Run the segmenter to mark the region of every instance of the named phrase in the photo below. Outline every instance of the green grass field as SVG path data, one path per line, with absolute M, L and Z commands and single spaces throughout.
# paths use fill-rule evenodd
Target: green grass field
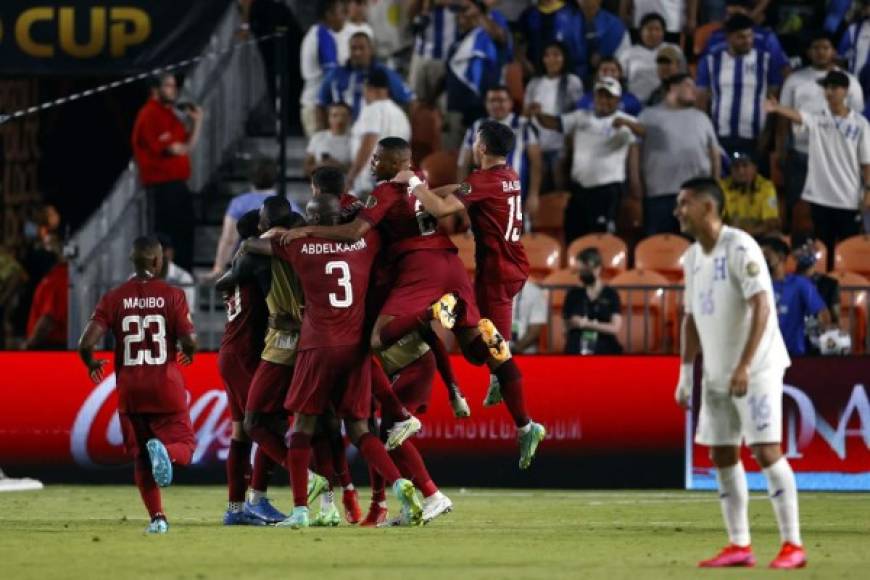
M 50 486 L 43 491 L 0 494 L 0 578 L 8 580 L 31 578 L 146 578 L 195 579 L 228 578 L 407 579 L 450 578 L 454 580 L 520 578 L 652 578 L 747 577 L 777 574 L 764 568 L 779 546 L 770 504 L 763 495 L 752 494 L 753 542 L 760 567 L 754 571 L 696 570 L 693 564 L 725 544 L 717 501 L 713 493 L 665 492 L 597 492 L 445 489 L 455 502 L 455 511 L 423 528 L 357 529 L 348 526 L 326 529 L 225 528 L 218 524 L 224 508 L 225 490 L 220 487 L 175 487 L 165 491 L 164 500 L 171 524 L 170 534 L 158 538 L 142 534 L 147 521 L 134 486 Z M 802 494 L 801 499 L 803 532 L 810 563 L 809 568 L 791 574 L 814 578 L 867 578 L 870 570 L 870 494 Z M 287 508 L 290 493 L 275 489 L 279 507 Z

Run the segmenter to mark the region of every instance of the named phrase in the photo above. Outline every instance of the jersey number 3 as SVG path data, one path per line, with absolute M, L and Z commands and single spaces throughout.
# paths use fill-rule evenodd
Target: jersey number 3
M 507 198 L 509 209 L 509 213 L 504 236 L 505 240 L 511 242 L 519 242 L 522 234 L 523 220 L 521 195 L 518 194 Z
M 124 334 L 123 343 L 124 347 L 123 358 L 123 366 L 156 365 L 166 364 L 167 358 L 166 325 L 164 315 L 151 315 L 141 316 L 131 315 L 122 318 L 122 330 Z M 135 345 L 139 345 L 146 340 L 146 332 L 151 334 L 151 342 L 156 348 L 157 354 L 155 355 L 151 348 L 141 348 L 136 351 L 134 356 L 133 350 Z
M 325 267 L 325 274 L 330 275 L 337 271 L 339 275 L 337 283 L 342 292 L 341 296 L 337 293 L 329 293 L 329 299 L 330 305 L 336 308 L 349 308 L 353 303 L 353 295 L 351 281 L 351 275 L 349 267 L 347 263 L 343 261 L 329 261 Z

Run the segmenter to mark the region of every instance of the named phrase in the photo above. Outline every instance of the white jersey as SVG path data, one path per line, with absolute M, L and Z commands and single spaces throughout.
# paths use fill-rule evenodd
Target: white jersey
M 771 279 L 760 247 L 750 235 L 743 231 L 723 225 L 715 247 L 708 255 L 696 241 L 684 254 L 685 294 L 685 312 L 692 315 L 700 338 L 703 360 L 704 385 L 718 391 L 728 391 L 731 376 L 736 368 L 749 335 L 751 320 L 751 311 L 747 300 L 759 292 L 764 292 L 769 305 L 769 313 L 763 336 L 750 367 L 750 377 L 765 372 L 781 371 L 791 365 L 778 325 L 777 313 Z

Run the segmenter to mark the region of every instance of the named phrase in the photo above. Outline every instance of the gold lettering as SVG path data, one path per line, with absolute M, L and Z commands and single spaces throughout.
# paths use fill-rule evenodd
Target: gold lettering
M 31 56 L 41 58 L 46 58 L 54 56 L 54 47 L 49 44 L 42 44 L 34 41 L 31 35 L 31 29 L 36 22 L 45 21 L 50 21 L 54 19 L 53 9 L 50 7 L 38 7 L 29 9 L 21 13 L 16 23 L 15 30 L 15 34 L 17 43 L 23 51 Z
M 106 29 L 106 7 L 92 7 L 90 13 L 90 35 L 88 41 L 84 44 L 77 43 L 75 36 L 75 7 L 61 7 L 59 11 L 59 23 L 60 45 L 64 52 L 75 58 L 90 58 L 96 56 L 102 52 L 105 45 Z
M 110 33 L 110 55 L 115 58 L 124 57 L 129 47 L 143 43 L 149 36 L 151 32 L 151 23 L 148 14 L 141 9 L 128 7 L 111 8 L 110 16 L 112 21 Z

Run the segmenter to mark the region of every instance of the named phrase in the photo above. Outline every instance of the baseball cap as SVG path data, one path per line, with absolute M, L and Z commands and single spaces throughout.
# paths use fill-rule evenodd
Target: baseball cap
M 607 92 L 612 96 L 617 97 L 622 97 L 622 90 L 620 82 L 618 80 L 611 77 L 602 77 L 594 84 L 594 91 L 603 90 Z
M 656 54 L 656 62 L 659 63 L 665 61 L 678 64 L 682 70 L 685 68 L 685 58 L 681 51 L 676 46 L 668 45 L 660 48 Z
M 730 160 L 732 164 L 743 163 L 750 163 L 757 164 L 755 157 L 752 153 L 738 150 L 733 152 L 730 156 Z
M 834 71 L 829 71 L 825 77 L 817 81 L 819 85 L 823 87 L 832 86 L 847 88 L 850 86 L 849 78 L 843 71 L 832 70 Z

